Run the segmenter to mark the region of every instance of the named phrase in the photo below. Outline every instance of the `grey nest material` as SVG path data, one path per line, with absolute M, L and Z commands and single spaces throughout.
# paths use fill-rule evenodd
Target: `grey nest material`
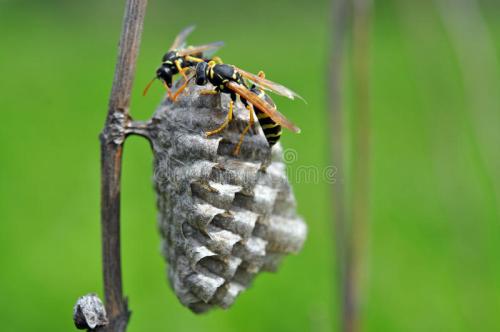
M 162 252 L 169 264 L 168 274 L 171 285 L 182 304 L 190 308 L 193 312 L 200 313 L 215 307 L 227 308 L 233 304 L 239 293 L 248 288 L 256 275 L 262 271 L 275 271 L 285 254 L 299 252 L 305 239 L 307 230 L 305 223 L 296 213 L 296 203 L 286 175 L 286 168 L 281 156 L 282 150 L 279 143 L 271 150 L 257 122 L 246 136 L 239 155 L 235 157 L 232 153 L 242 131 L 248 123 L 248 111 L 239 102 L 235 105 L 234 118 L 230 125 L 218 135 L 206 137 L 205 132 L 218 127 L 223 123 L 228 111 L 229 96 L 225 94 L 215 95 L 200 95 L 201 86 L 189 85 L 189 90 L 174 103 L 167 100 L 160 105 L 151 122 L 150 135 L 154 152 L 154 182 L 158 197 L 159 227 L 162 238 Z
M 73 318 L 75 326 L 79 329 L 83 329 L 92 330 L 98 327 L 106 326 L 108 322 L 106 311 L 104 306 L 102 302 L 96 294 L 92 293 L 78 298 L 77 302 L 74 307 L 73 312 Z

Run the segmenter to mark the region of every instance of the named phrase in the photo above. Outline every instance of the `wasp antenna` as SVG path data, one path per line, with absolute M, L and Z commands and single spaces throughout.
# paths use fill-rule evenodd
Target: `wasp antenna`
M 154 77 L 147 85 L 143 91 L 143 96 L 147 96 L 146 95 L 149 89 L 153 83 L 156 79 L 158 77 Z

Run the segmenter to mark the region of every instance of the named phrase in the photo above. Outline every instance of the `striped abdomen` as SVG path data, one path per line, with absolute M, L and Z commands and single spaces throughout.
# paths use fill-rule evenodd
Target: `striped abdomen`
M 254 107 L 255 113 L 258 119 L 260 125 L 263 130 L 265 136 L 268 143 L 271 148 L 279 141 L 282 131 L 280 125 L 275 122 L 265 113 L 258 108 Z M 265 92 L 258 88 L 253 85 L 250 90 L 255 94 L 265 101 L 270 105 L 276 107 L 273 101 Z

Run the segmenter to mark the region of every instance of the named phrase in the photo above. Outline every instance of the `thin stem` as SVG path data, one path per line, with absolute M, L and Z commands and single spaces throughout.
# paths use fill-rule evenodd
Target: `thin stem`
M 494 210 L 496 220 L 500 214 L 497 208 L 500 202 L 500 182 L 495 175 L 499 159 L 496 146 L 489 149 L 491 141 L 497 141 L 500 137 L 497 125 L 500 119 L 497 111 L 499 107 L 497 91 L 499 87 L 497 76 L 498 68 L 498 62 L 493 40 L 477 0 L 461 0 L 457 1 L 443 0 L 435 0 L 446 31 L 449 36 L 456 53 L 464 87 L 464 94 L 467 105 L 463 114 L 465 126 L 464 134 L 468 135 L 477 166 L 480 171 L 482 184 Z
M 333 0 L 332 5 L 332 36 L 333 38 L 331 52 L 329 76 L 329 96 L 331 145 L 331 156 L 333 164 L 337 167 L 337 181 L 333 184 L 332 192 L 334 215 L 333 226 L 334 236 L 336 244 L 336 261 L 334 266 L 337 266 L 337 291 L 339 295 L 340 313 L 339 321 L 340 325 L 340 330 L 344 330 L 347 323 L 346 287 L 347 286 L 346 273 L 346 262 L 347 232 L 348 228 L 346 214 L 345 183 L 344 132 L 344 119 L 342 105 L 342 93 L 341 88 L 344 81 L 344 77 L 342 71 L 344 64 L 346 36 L 347 38 L 350 11 L 349 0 Z
M 120 185 L 123 145 L 126 135 L 126 127 L 130 120 L 128 109 L 130 102 L 130 94 L 132 88 L 144 17 L 147 4 L 147 0 L 127 0 L 126 8 L 119 47 L 118 56 L 109 104 L 108 112 L 104 128 L 100 136 L 101 146 L 101 215 L 102 237 L 103 272 L 106 311 L 108 316 L 109 324 L 101 330 L 117 332 L 125 331 L 130 314 L 126 300 L 123 296 L 122 285 L 120 247 Z
M 115 72 L 109 104 L 109 114 L 115 111 L 127 112 L 130 102 L 130 93 L 132 88 L 134 77 L 136 64 L 140 43 L 144 18 L 147 4 L 147 0 L 127 0 L 119 47 L 117 62 L 115 68 Z
M 352 182 L 352 194 L 351 198 L 352 216 L 348 249 L 347 266 L 346 307 L 347 313 L 345 331 L 361 331 L 361 305 L 363 289 L 363 268 L 367 265 L 366 253 L 367 242 L 369 238 L 370 182 L 370 65 L 371 0 L 353 0 L 353 72 L 354 94 L 355 101 L 353 110 L 355 123 L 353 135 Z

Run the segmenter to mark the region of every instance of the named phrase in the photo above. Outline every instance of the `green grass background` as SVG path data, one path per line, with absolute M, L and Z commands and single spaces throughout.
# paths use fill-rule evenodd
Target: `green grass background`
M 453 21 L 470 26 L 454 36 L 442 15 L 457 7 L 452 1 L 440 8 L 438 2 L 391 0 L 375 3 L 371 63 L 372 109 L 371 222 L 363 312 L 363 331 L 494 331 L 500 329 L 500 203 L 500 65 L 500 6 L 492 0 L 478 3 L 480 25 L 466 15 Z M 2 331 L 73 331 L 72 306 L 78 296 L 95 290 L 102 296 L 99 214 L 99 147 L 97 137 L 103 125 L 114 68 L 124 1 L 20 1 L 0 1 L 0 273 L 0 326 Z M 152 157 L 147 141 L 133 136 L 127 141 L 124 158 L 122 198 L 122 248 L 125 292 L 133 312 L 128 331 L 333 331 L 338 323 L 330 187 L 323 181 L 313 183 L 293 179 L 300 212 L 309 224 L 309 237 L 301 254 L 286 259 L 278 274 L 262 274 L 229 311 L 217 310 L 198 317 L 181 306 L 168 286 L 156 228 L 155 198 L 151 180 Z M 264 68 L 270 78 L 294 88 L 309 101 L 307 105 L 275 97 L 280 109 L 302 127 L 302 135 L 285 134 L 282 140 L 285 147 L 296 149 L 298 159 L 289 166 L 293 172 L 300 166 L 329 166 L 326 81 L 329 44 L 329 3 L 325 1 L 153 1 L 149 1 L 132 100 L 132 115 L 137 119 L 148 119 L 163 95 L 160 85 L 154 86 L 147 98 L 141 97 L 141 89 L 152 76 L 162 55 L 177 32 L 191 23 L 199 26 L 189 41 L 196 44 L 223 39 L 227 44 L 219 54 L 227 61 L 254 72 Z M 349 105 L 350 88 L 346 82 L 343 91 Z

